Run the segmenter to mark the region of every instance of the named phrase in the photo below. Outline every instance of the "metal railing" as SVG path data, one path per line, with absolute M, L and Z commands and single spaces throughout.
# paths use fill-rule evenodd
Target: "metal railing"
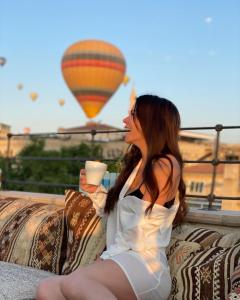
M 209 127 L 187 127 L 181 128 L 181 131 L 196 130 L 214 130 L 216 133 L 213 158 L 212 160 L 184 160 L 184 164 L 194 163 L 201 164 L 208 164 L 212 165 L 213 169 L 212 174 L 211 186 L 209 194 L 204 195 L 194 194 L 187 194 L 186 197 L 189 198 L 197 198 L 204 199 L 208 200 L 208 210 L 213 210 L 213 204 L 214 200 L 218 199 L 227 200 L 240 200 L 240 197 L 231 197 L 220 195 L 214 194 L 216 182 L 217 166 L 220 164 L 240 164 L 240 160 L 219 160 L 220 133 L 224 130 L 240 129 L 240 126 L 224 126 L 220 124 L 215 125 L 217 126 Z M 69 132 L 57 132 L 33 134 L 13 134 L 9 133 L 7 136 L 7 148 L 5 176 L 3 184 L 6 189 L 9 183 L 21 184 L 25 185 L 28 184 L 42 186 L 48 186 L 70 188 L 77 188 L 79 185 L 56 183 L 51 183 L 31 181 L 24 181 L 9 179 L 8 174 L 9 167 L 11 160 L 16 159 L 11 157 L 10 158 L 10 153 L 11 141 L 13 137 L 33 137 L 50 138 L 57 137 L 60 135 L 74 135 L 91 134 L 91 138 L 90 142 L 93 146 L 94 142 L 94 139 L 97 134 L 108 133 L 123 133 L 128 131 L 126 130 L 93 130 L 89 131 L 83 131 L 79 132 L 75 131 Z M 56 160 L 61 161 L 73 161 L 84 162 L 85 160 L 94 159 L 94 157 L 26 157 L 19 157 L 18 155 L 17 159 L 38 161 L 52 161 Z M 114 161 L 114 159 L 104 159 L 104 161 Z

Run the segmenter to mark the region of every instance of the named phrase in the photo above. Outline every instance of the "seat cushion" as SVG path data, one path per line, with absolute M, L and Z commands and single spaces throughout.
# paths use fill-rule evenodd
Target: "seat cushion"
M 36 289 L 40 280 L 41 280 L 50 276 L 55 276 L 52 273 L 40 270 L 35 268 L 22 266 L 15 264 L 3 262 L 0 262 L 0 300 L 12 300 L 35 299 Z

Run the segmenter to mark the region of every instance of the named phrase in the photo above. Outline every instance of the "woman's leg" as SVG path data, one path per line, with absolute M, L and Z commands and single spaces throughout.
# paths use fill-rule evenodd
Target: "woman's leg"
M 49 299 L 54 300 L 66 300 L 66 299 L 62 294 L 61 290 L 60 289 L 60 283 L 64 278 L 66 276 L 54 276 L 45 279 L 41 281 L 37 289 L 36 295 L 36 299 L 39 300 L 45 300 Z
M 92 299 L 97 300 L 108 299 L 129 300 L 136 300 L 136 297 L 129 282 L 124 273 L 117 263 L 111 260 L 98 260 L 90 265 L 86 267 L 78 269 L 66 277 L 61 283 L 61 288 L 63 293 L 67 299 L 75 300 L 86 299 Z M 101 294 L 101 286 L 102 288 L 102 293 L 106 289 L 116 298 L 108 298 L 104 298 L 105 294 Z M 87 297 L 85 298 L 77 297 L 77 295 L 82 295 Z
M 75 277 L 69 278 L 61 283 L 61 291 L 65 298 L 65 299 L 74 300 L 117 300 L 117 299 L 113 293 L 107 288 L 103 285 L 98 282 L 98 281 L 90 279 L 85 276 L 83 276 L 79 277 L 78 275 Z
M 57 299 L 62 300 L 62 299 L 75 300 L 100 300 L 104 299 L 109 300 L 136 300 L 136 297 L 128 280 L 122 270 L 118 265 L 118 264 L 111 260 L 99 260 L 86 267 L 81 267 L 72 273 L 66 276 L 58 276 L 59 279 L 51 282 L 47 287 L 47 278 L 45 282 L 45 288 L 49 289 L 49 298 L 44 290 L 44 281 L 42 286 L 40 285 L 38 292 L 39 300 L 53 300 Z

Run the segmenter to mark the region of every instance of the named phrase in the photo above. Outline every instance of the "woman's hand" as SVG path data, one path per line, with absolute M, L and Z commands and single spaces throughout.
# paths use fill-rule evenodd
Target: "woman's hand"
M 80 179 L 79 186 L 80 184 L 80 189 L 88 193 L 93 193 L 97 190 L 98 186 L 89 184 L 87 184 L 86 179 L 86 174 L 85 169 L 81 169 L 80 172 Z

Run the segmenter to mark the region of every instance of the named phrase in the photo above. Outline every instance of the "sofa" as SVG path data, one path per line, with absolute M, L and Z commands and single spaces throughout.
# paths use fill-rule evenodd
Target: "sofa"
M 69 274 L 77 268 L 92 263 L 105 247 L 105 235 L 106 225 L 104 220 L 98 217 L 90 199 L 79 192 L 72 190 L 66 190 L 65 196 L 55 195 L 44 197 L 40 194 L 20 193 L 0 192 L 0 300 L 11 300 L 35 299 L 36 287 L 41 279 L 58 274 Z M 166 250 L 172 278 L 172 290 L 168 300 L 184 299 L 188 300 L 227 299 L 240 299 L 240 232 L 238 227 L 216 226 L 186 222 L 182 225 L 173 229 L 171 241 Z

